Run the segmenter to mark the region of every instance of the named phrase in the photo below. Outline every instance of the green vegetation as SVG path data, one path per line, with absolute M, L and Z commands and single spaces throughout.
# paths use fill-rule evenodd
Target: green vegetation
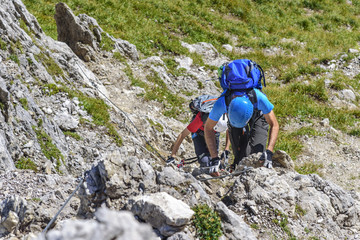
M 106 51 L 110 51 L 114 49 L 114 41 L 111 40 L 106 33 L 102 32 L 101 34 L 102 38 L 100 46 L 101 49 Z
M 175 77 L 184 75 L 186 72 L 186 70 L 182 68 L 177 69 L 178 65 L 177 62 L 173 59 L 170 57 L 166 57 L 162 59 L 165 63 L 167 68 L 168 68 L 168 72 L 174 76 L 176 76 Z
M 285 1 L 287 0 L 271 1 L 260 0 L 256 1 L 229 1 L 205 0 L 193 1 L 187 0 L 181 1 L 177 0 L 173 1 L 166 0 L 122 1 L 115 0 L 85 1 L 66 0 L 65 3 L 73 10 L 76 15 L 83 13 L 95 18 L 103 29 L 117 38 L 127 40 L 136 45 L 139 50 L 147 56 L 156 55 L 159 51 L 178 54 L 186 54 L 188 50 L 181 46 L 180 40 L 191 43 L 204 42 L 210 42 L 221 52 L 231 58 L 245 57 L 255 59 L 265 67 L 274 66 L 287 75 L 287 71 L 297 74 L 297 72 L 308 71 L 308 62 L 313 60 L 324 61 L 331 58 L 335 53 L 344 52 L 351 47 L 355 46 L 360 36 L 359 32 L 360 20 L 356 17 L 360 7 L 360 1 L 354 0 L 351 5 L 344 1 L 336 1 L 336 5 L 330 0 L 314 1 L 305 0 Z M 53 18 L 57 1 L 53 0 L 43 1 L 24 0 L 26 7 L 35 15 L 46 34 L 56 39 L 57 37 L 55 20 Z M 231 36 L 238 36 L 238 47 L 250 47 L 255 51 L 245 54 L 225 51 L 220 47 L 224 44 L 233 44 Z M 287 55 L 265 56 L 262 50 L 271 47 L 281 47 Z M 296 66 L 287 69 L 283 66 Z
M 23 98 L 19 99 L 19 100 L 22 105 L 22 106 L 25 110 L 29 110 L 28 106 L 28 102 L 26 98 Z
M 306 214 L 306 210 L 302 209 L 301 206 L 300 206 L 297 204 L 296 203 L 295 209 L 295 213 L 296 213 L 301 216 L 304 216 Z
M 58 173 L 61 173 L 60 168 L 62 159 L 63 160 L 64 160 L 64 156 L 62 155 L 60 150 L 54 145 L 51 138 L 43 129 L 33 126 L 33 130 L 35 131 L 36 135 L 42 151 L 46 158 L 50 160 L 54 159 L 55 161 L 56 159 L 56 164 L 55 168 Z
M 20 62 L 17 55 L 13 54 L 12 53 L 9 57 L 9 59 L 15 62 L 16 62 L 19 66 Z
M 288 223 L 288 218 L 285 214 L 280 211 L 276 209 L 275 208 L 274 212 L 277 217 L 272 220 L 273 222 L 274 223 L 278 225 L 289 237 L 290 240 L 294 240 L 296 239 L 291 232 L 287 225 Z M 280 219 L 280 220 L 278 219 L 279 217 Z
M 279 136 L 278 141 L 277 139 L 276 149 L 274 150 L 282 150 L 288 153 L 294 161 L 301 152 L 303 148 L 303 146 L 300 142 L 298 138 L 300 136 L 308 135 L 309 136 L 319 136 L 320 134 L 314 129 L 310 127 L 303 127 L 301 128 L 296 130 L 292 132 L 282 132 Z
M 251 226 L 250 227 L 257 230 L 258 228 L 259 230 L 259 225 L 254 223 L 249 225 Z
M 0 49 L 2 50 L 6 50 L 7 49 L 7 45 L 0 37 Z
M 319 174 L 317 175 L 321 176 L 323 175 L 319 173 L 318 170 L 324 167 L 323 164 L 311 163 L 305 163 L 300 166 L 296 166 L 295 169 L 298 173 L 303 174 Z
M 54 59 L 50 57 L 43 53 L 39 53 L 41 54 L 35 55 L 35 59 L 40 62 L 44 64 L 49 74 L 53 76 L 62 76 L 64 75 L 63 71 L 54 60 Z
M 18 169 L 29 169 L 34 171 L 37 172 L 37 167 L 36 165 L 31 159 L 22 157 L 20 159 L 15 162 L 15 167 Z
M 204 204 L 200 205 L 198 205 L 191 209 L 195 212 L 193 219 L 193 222 L 195 226 L 197 232 L 197 236 L 201 239 L 208 240 L 215 240 L 219 238 L 222 234 L 221 225 L 221 220 L 217 213 L 212 210 L 208 205 Z
M 80 135 L 75 132 L 71 131 L 63 131 L 64 135 L 69 136 L 77 140 L 81 140 L 81 139 Z
M 160 123 L 152 121 L 152 120 L 148 118 L 149 119 L 147 119 L 151 126 L 155 128 L 157 131 L 162 132 L 163 132 L 164 128 Z

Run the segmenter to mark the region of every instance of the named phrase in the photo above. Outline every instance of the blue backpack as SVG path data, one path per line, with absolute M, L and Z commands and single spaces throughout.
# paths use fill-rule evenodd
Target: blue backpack
M 263 78 L 264 86 L 266 86 L 265 81 L 265 77 L 264 72 L 260 66 L 255 62 L 251 60 L 247 59 L 239 59 L 231 62 L 223 64 L 219 69 L 219 79 L 221 87 L 225 90 L 227 89 L 232 90 L 246 90 L 255 88 L 262 89 L 261 81 Z

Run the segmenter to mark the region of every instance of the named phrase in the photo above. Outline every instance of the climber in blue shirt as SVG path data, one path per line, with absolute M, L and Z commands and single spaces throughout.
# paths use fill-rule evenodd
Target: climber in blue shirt
M 272 157 L 275 144 L 279 130 L 279 124 L 273 111 L 274 105 L 268 99 L 264 93 L 260 90 L 255 88 L 250 91 L 244 92 L 230 92 L 226 89 L 215 104 L 206 122 L 204 130 L 206 142 L 211 155 L 212 171 L 217 172 L 219 164 L 219 158 L 215 143 L 215 137 L 211 129 L 215 126 L 217 122 L 224 113 L 228 114 L 229 124 L 229 131 L 234 157 L 233 168 L 245 157 L 253 153 L 264 152 L 259 160 L 264 160 L 264 167 L 272 168 Z M 269 125 L 270 126 L 269 137 L 268 134 Z M 266 148 L 267 139 L 268 143 Z

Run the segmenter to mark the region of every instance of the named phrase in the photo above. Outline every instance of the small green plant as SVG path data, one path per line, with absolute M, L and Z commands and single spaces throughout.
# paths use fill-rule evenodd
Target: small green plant
M 15 167 L 18 169 L 29 169 L 34 171 L 37 172 L 37 167 L 36 165 L 31 159 L 22 157 L 17 161 L 15 163 Z
M 272 220 L 275 224 L 276 224 L 288 235 L 290 239 L 296 239 L 291 232 L 287 225 L 288 223 L 288 218 L 285 214 L 280 211 L 276 209 L 275 208 L 274 212 L 276 216 L 280 218 L 280 220 L 279 220 L 276 218 Z
M 305 163 L 300 166 L 295 166 L 295 169 L 298 173 L 303 174 L 319 174 L 317 175 L 321 176 L 323 175 L 319 173 L 318 170 L 324 167 L 323 164 L 319 164 L 308 162 L 310 163 Z
M 49 74 L 53 76 L 63 76 L 64 74 L 63 70 L 62 70 L 54 60 L 54 59 L 50 57 L 43 53 L 39 53 L 41 54 L 35 55 L 35 59 L 39 62 L 45 65 L 46 68 Z
M 250 225 L 250 227 L 257 230 L 258 228 L 259 230 L 259 225 L 254 223 Z
M 9 60 L 10 59 L 15 62 L 16 62 L 19 66 L 20 62 L 17 55 L 13 54 L 9 56 Z
M 119 148 L 121 145 L 122 147 L 123 141 L 121 137 L 118 133 L 116 129 L 114 124 L 108 122 L 107 124 L 106 122 L 106 128 L 107 126 L 109 136 L 111 136 Z
M 186 71 L 184 68 L 178 68 L 178 63 L 171 57 L 165 57 L 163 60 L 167 67 L 169 72 L 176 77 L 184 75 Z
M 355 130 L 351 130 L 349 134 L 353 136 L 357 136 L 360 137 L 360 129 L 353 129 Z
M 81 139 L 80 135 L 75 132 L 71 131 L 63 131 L 64 135 L 69 136 L 77 140 L 81 140 Z
M 19 100 L 22 106 L 25 110 L 29 110 L 28 106 L 28 102 L 26 98 L 23 98 L 19 99 Z
M 7 45 L 0 37 L 0 49 L 2 50 L 6 50 L 7 49 Z
M 191 209 L 195 212 L 193 219 L 193 222 L 195 226 L 197 232 L 197 236 L 201 239 L 208 240 L 215 240 L 219 238 L 222 234 L 221 225 L 221 220 L 217 213 L 212 210 L 208 205 L 204 204 L 200 205 L 198 205 Z
M 306 210 L 302 209 L 301 206 L 300 207 L 297 203 L 295 207 L 295 212 L 301 216 L 304 216 L 306 214 Z
M 56 160 L 56 164 L 55 168 L 59 174 L 60 172 L 61 174 L 60 168 L 61 164 L 61 160 L 63 160 L 64 156 L 62 155 L 60 150 L 54 145 L 50 136 L 42 129 L 38 129 L 37 127 L 33 126 L 33 130 L 35 131 L 36 135 L 42 151 L 46 158 L 50 160 L 55 159 Z
M 113 54 L 113 58 L 114 58 L 120 61 L 121 62 L 126 63 L 126 59 L 122 54 L 118 52 L 114 52 Z
M 204 87 L 203 83 L 201 81 L 197 81 L 198 89 L 203 89 Z
M 150 124 L 152 126 L 157 130 L 160 132 L 163 132 L 163 128 L 164 130 L 163 126 L 159 123 L 155 123 L 155 122 L 148 118 L 148 121 Z
M 42 200 L 39 198 L 32 198 L 29 200 L 36 202 L 40 202 Z

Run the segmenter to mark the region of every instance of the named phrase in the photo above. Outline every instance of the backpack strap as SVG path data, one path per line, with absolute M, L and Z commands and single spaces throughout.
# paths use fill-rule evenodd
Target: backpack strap
M 261 77 L 259 81 L 261 84 L 261 79 L 263 79 L 264 85 L 264 87 L 266 87 L 265 76 L 264 71 L 261 66 L 254 62 L 255 66 L 259 69 L 261 73 Z

